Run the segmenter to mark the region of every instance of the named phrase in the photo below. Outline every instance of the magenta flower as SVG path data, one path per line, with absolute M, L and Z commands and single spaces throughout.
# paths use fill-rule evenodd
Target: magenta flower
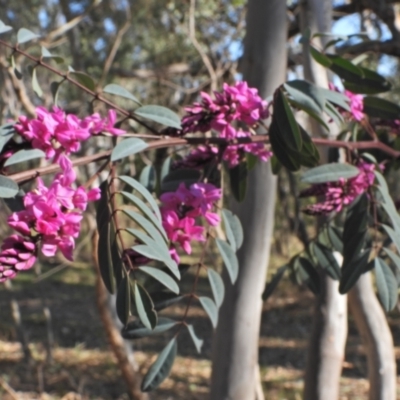
M 202 101 L 199 103 L 194 103 L 194 105 L 185 109 L 187 113 L 182 120 L 182 134 L 186 134 L 192 132 L 206 132 L 213 129 L 220 133 L 222 137 L 235 138 L 234 129 L 230 124 L 234 121 L 244 122 L 248 125 L 253 125 L 268 116 L 267 102 L 262 99 L 255 88 L 249 88 L 246 82 L 238 82 L 232 86 L 224 84 L 222 92 L 215 92 L 215 101 L 206 92 L 201 92 Z
M 58 249 L 67 259 L 72 260 L 75 243 L 75 239 L 79 236 L 82 213 L 86 208 L 88 201 L 98 200 L 100 196 L 99 188 L 88 190 L 83 187 L 72 188 L 76 176 L 70 160 L 65 155 L 61 154 L 58 160 L 60 166 L 63 171 L 55 176 L 52 184 L 47 188 L 39 177 L 37 188 L 24 196 L 24 210 L 12 214 L 8 219 L 9 225 L 22 235 L 29 237 L 35 237 L 38 242 L 40 249 L 45 256 L 54 256 Z
M 351 115 L 356 121 L 360 121 L 364 118 L 363 107 L 363 96 L 359 94 L 355 94 L 347 90 L 345 90 L 345 94 L 350 100 Z
M 324 196 L 324 201 L 308 206 L 304 211 L 306 213 L 312 215 L 325 215 L 334 212 L 339 212 L 346 206 L 350 204 L 360 195 L 368 190 L 373 185 L 375 178 L 374 171 L 376 165 L 367 163 L 361 160 L 357 165 L 360 171 L 358 175 L 352 178 L 348 179 L 343 178 L 338 181 L 318 184 L 313 185 L 309 188 L 304 190 L 300 193 L 300 197 L 319 196 Z
M 33 241 L 26 239 L 21 236 L 14 234 L 4 240 L 0 253 L 0 282 L 3 282 L 8 279 L 14 278 L 19 271 L 29 269 L 35 264 L 37 251 L 36 245 Z
M 82 120 L 76 116 L 71 114 L 68 115 L 63 111 L 55 106 L 51 112 L 47 110 L 43 107 L 36 107 L 37 118 L 31 120 L 24 116 L 20 117 L 18 122 L 15 126 L 15 130 L 25 139 L 31 143 L 33 148 L 40 149 L 45 152 L 47 159 L 53 158 L 58 159 L 62 153 L 68 154 L 76 152 L 80 150 L 82 142 L 88 139 L 93 135 L 103 132 L 107 132 L 113 135 L 120 135 L 125 133 L 125 131 L 114 127 L 116 120 L 116 112 L 113 110 L 109 110 L 107 118 L 103 119 L 97 113 L 87 117 Z
M 208 183 L 196 183 L 191 185 L 189 189 L 182 182 L 177 190 L 173 192 L 164 193 L 160 198 L 162 205 L 161 209 L 163 226 L 171 243 L 170 252 L 172 258 L 179 263 L 179 257 L 176 247 L 180 246 L 187 254 L 191 254 L 192 249 L 191 244 L 192 240 L 200 242 L 205 241 L 204 230 L 203 226 L 196 225 L 196 217 L 204 217 L 207 223 L 212 226 L 218 225 L 220 221 L 220 216 L 212 211 L 222 195 L 221 190 Z

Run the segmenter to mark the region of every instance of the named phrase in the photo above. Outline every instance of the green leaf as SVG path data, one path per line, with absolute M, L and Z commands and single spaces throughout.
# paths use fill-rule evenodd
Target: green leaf
M 271 166 L 272 172 L 274 175 L 278 175 L 278 174 L 281 169 L 282 165 L 278 159 L 274 154 L 270 159 Z
M 181 129 L 181 120 L 179 116 L 174 112 L 165 107 L 160 106 L 156 105 L 147 105 L 137 108 L 134 112 L 135 115 L 151 120 L 164 125 L 178 129 Z
M 101 183 L 99 188 L 100 190 L 101 197 L 96 203 L 96 221 L 99 234 L 104 225 L 109 225 L 111 215 L 108 204 L 109 202 L 108 183 L 107 179 Z
M 150 191 L 150 192 L 155 190 L 157 178 L 156 180 L 156 173 L 155 168 L 151 165 L 146 165 L 141 172 L 139 180 L 142 185 L 148 190 Z
M 360 68 L 349 61 L 337 55 L 328 54 L 327 56 L 332 63 L 329 67 L 332 71 L 336 73 L 342 79 L 351 81 L 357 78 L 362 80 L 363 74 Z
M 13 29 L 11 26 L 5 25 L 3 21 L 0 20 L 0 34 L 7 32 Z
M 300 163 L 298 159 L 299 152 L 295 153 L 290 151 L 283 141 L 280 129 L 276 121 L 273 119 L 269 129 L 269 134 L 270 142 L 274 156 L 279 162 L 281 164 L 290 171 L 296 171 L 300 169 Z
M 320 243 L 315 242 L 313 248 L 314 253 L 320 267 L 324 269 L 328 273 L 331 278 L 335 280 L 339 280 L 341 276 L 340 268 L 334 255 L 331 250 Z
M 190 185 L 198 182 L 201 175 L 201 171 L 190 169 L 179 169 L 170 172 L 162 179 L 161 186 L 161 190 L 164 194 L 164 192 L 171 192 L 176 191 L 181 183 L 184 183 L 186 187 L 189 187 Z
M 99 237 L 97 252 L 98 259 L 98 263 L 101 277 L 106 288 L 110 294 L 114 294 L 116 287 L 114 278 L 114 274 L 110 244 L 110 225 L 106 224 L 108 225 L 104 225 L 100 232 Z
M 20 28 L 17 34 L 17 43 L 20 44 L 39 38 L 39 35 L 36 34 L 29 30 L 25 28 Z
M 347 293 L 354 285 L 362 274 L 365 272 L 368 262 L 370 254 L 370 250 L 367 250 L 362 253 L 353 259 L 348 263 L 342 267 L 342 274 L 339 287 L 339 293 L 343 294 Z
M 151 276 L 173 292 L 177 294 L 179 294 L 180 289 L 176 281 L 163 271 L 157 268 L 146 266 L 140 266 L 139 269 L 140 270 L 146 273 Z
M 198 353 L 201 353 L 201 349 L 203 345 L 204 341 L 196 336 L 196 334 L 192 325 L 186 325 L 186 326 L 191 337 Z
M 180 273 L 178 268 L 175 263 L 171 258 L 167 258 L 167 256 L 156 247 L 154 246 L 151 247 L 146 245 L 137 245 L 132 247 L 133 250 L 146 257 L 150 259 L 164 262 L 165 264 L 175 276 L 178 279 L 180 279 Z
M 90 90 L 94 92 L 96 89 L 96 85 L 94 81 L 90 76 L 83 72 L 77 71 L 71 71 L 70 69 L 69 75 L 72 75 L 75 80 L 83 86 Z
M 158 206 L 154 198 L 150 192 L 141 184 L 136 180 L 128 176 L 119 176 L 118 178 L 128 185 L 132 187 L 132 188 L 140 193 L 149 204 L 152 208 L 158 219 L 161 221 L 161 214 Z
M 169 291 L 158 291 L 150 294 L 154 303 L 154 308 L 156 311 L 160 311 L 168 307 L 181 301 L 181 300 L 186 298 L 186 297 L 182 295 L 178 296 L 175 294 Z
M 38 97 L 42 97 L 43 93 L 43 92 L 38 81 L 37 76 L 36 68 L 33 68 L 32 73 L 32 88 Z
M 147 148 L 148 144 L 142 140 L 137 138 L 129 138 L 123 140 L 116 145 L 112 151 L 111 156 L 111 161 L 114 162 L 121 159 L 126 157 L 140 152 Z
M 64 81 L 56 82 L 58 81 L 54 81 L 50 83 L 50 88 L 53 98 L 54 103 L 57 107 L 58 101 L 58 97 L 60 89 L 61 86 Z
M 128 276 L 124 276 L 119 284 L 116 299 L 116 310 L 118 317 L 123 324 L 126 325 L 130 314 L 131 297 L 130 292 L 130 282 Z
M 286 146 L 296 151 L 300 151 L 302 146 L 302 139 L 300 133 L 299 127 L 294 117 L 293 113 L 287 100 L 284 94 L 280 88 L 275 92 L 274 99 L 274 105 L 273 103 L 274 110 L 273 115 L 273 119 L 277 122 L 282 139 Z
M 216 242 L 217 246 L 227 270 L 231 280 L 232 284 L 234 284 L 238 276 L 239 268 L 238 261 L 235 253 L 230 245 L 226 242 L 218 238 L 217 237 Z
M 144 392 L 148 392 L 157 388 L 169 374 L 171 370 L 173 363 L 177 353 L 177 344 L 176 337 L 174 337 L 163 350 L 159 355 L 156 361 L 150 368 L 144 378 L 140 389 Z
M 210 268 L 208 268 L 207 271 L 208 277 L 213 295 L 216 305 L 218 308 L 222 305 L 225 294 L 225 289 L 223 281 L 221 277 L 217 272 Z
M 399 252 L 400 250 L 400 234 L 398 233 L 389 226 L 384 224 L 382 224 L 382 226 L 388 235 L 391 239 L 393 243 L 396 247 Z
M 19 190 L 17 183 L 16 183 L 12 180 L 2 175 L 0 175 L 0 198 L 11 198 L 16 196 Z
M 213 300 L 208 297 L 203 296 L 199 296 L 199 301 L 209 317 L 211 321 L 213 327 L 216 328 L 218 321 L 218 309 L 216 305 Z
M 343 252 L 343 248 L 342 235 L 338 228 L 330 225 L 328 225 L 328 236 L 333 249 L 341 253 Z
M 243 231 L 242 226 L 238 217 L 229 210 L 224 208 L 222 211 L 222 215 L 225 228 L 225 232 L 228 240 L 234 251 L 237 251 L 241 246 L 243 242 Z
M 266 284 L 264 291 L 262 295 L 262 300 L 265 301 L 270 297 L 283 277 L 288 267 L 288 265 L 284 265 L 278 269 L 272 278 L 271 281 Z
M 375 260 L 375 268 L 376 284 L 380 300 L 383 307 L 387 312 L 391 311 L 396 306 L 398 295 L 398 290 L 396 278 L 394 274 L 390 268 L 382 258 L 377 257 Z
M 115 231 L 113 224 L 110 227 L 110 252 L 113 271 L 117 286 L 119 286 L 122 280 L 123 276 L 123 264 L 119 250 Z
M 305 276 L 303 280 L 307 285 L 310 290 L 316 295 L 320 293 L 320 280 L 319 275 L 317 271 L 311 261 L 306 258 L 302 257 L 297 257 L 297 263 L 301 271 L 301 274 Z
M 154 305 L 152 300 L 150 296 L 143 286 L 142 286 L 135 281 L 134 284 L 134 296 L 136 308 L 138 315 L 140 320 L 146 328 L 150 329 L 154 329 L 157 324 L 157 314 L 154 309 Z
M 301 180 L 306 183 L 313 184 L 329 182 L 336 181 L 342 178 L 348 179 L 357 176 L 359 173 L 359 169 L 353 165 L 341 163 L 331 163 L 329 164 L 325 164 L 311 169 L 305 172 L 302 176 Z
M 365 96 L 363 102 L 363 112 L 371 117 L 379 118 L 391 120 L 395 120 L 400 119 L 400 106 L 394 103 L 384 99 L 370 96 Z
M 45 153 L 41 150 L 37 149 L 24 150 L 24 149 L 15 153 L 9 158 L 7 160 L 4 165 L 4 166 L 8 166 L 23 162 L 34 159 L 41 158 L 45 157 Z
M 350 100 L 345 94 L 334 91 L 336 90 L 331 90 L 323 88 L 318 88 L 318 89 L 321 94 L 326 100 L 327 101 L 336 105 L 342 108 L 347 111 L 351 111 L 350 104 Z
M 400 257 L 392 251 L 391 250 L 387 248 L 383 248 L 383 249 L 385 252 L 390 258 L 399 271 L 400 271 Z
M 325 55 L 317 50 L 312 46 L 310 46 L 310 53 L 314 60 L 325 67 L 328 68 L 332 65 L 332 61 Z
M 14 127 L 14 125 L 9 123 L 4 125 L 0 126 L 0 153 L 2 152 L 5 146 L 12 138 L 15 132 Z
M 164 228 L 163 227 L 161 222 L 147 205 L 140 199 L 132 194 L 128 192 L 122 191 L 121 194 L 130 201 L 150 220 L 163 236 L 165 241 L 168 241 L 167 235 Z
M 148 329 L 138 320 L 129 323 L 121 330 L 121 334 L 124 339 L 137 339 L 150 336 L 157 334 L 163 333 L 177 325 L 177 322 L 169 318 L 161 317 L 157 320 L 157 324 L 154 329 Z
M 344 87 L 354 93 L 371 94 L 376 94 L 389 91 L 392 86 L 385 78 L 374 71 L 367 69 L 368 68 L 358 67 L 362 72 L 363 77 L 355 76 L 350 79 L 344 81 Z
M 365 194 L 358 197 L 347 210 L 343 233 L 343 255 L 344 259 L 343 264 L 343 268 L 345 268 L 347 264 L 351 262 L 352 259 L 357 258 L 365 243 L 366 234 L 368 225 L 368 199 Z
M 247 174 L 248 176 L 247 163 L 245 162 L 241 162 L 236 166 L 229 169 L 229 175 L 230 187 L 233 195 L 238 202 L 242 202 L 245 199 L 247 186 Z
M 140 101 L 126 89 L 123 87 L 117 84 L 108 84 L 103 88 L 103 92 L 106 93 L 112 94 L 121 97 L 126 98 L 133 101 L 138 104 L 141 105 Z
M 285 89 L 297 104 L 301 105 L 306 110 L 311 110 L 318 115 L 323 111 L 325 100 L 321 93 L 316 86 L 309 82 L 302 80 L 293 80 L 284 84 Z
M 162 165 L 160 176 L 160 180 L 163 181 L 167 176 L 170 172 L 172 159 L 169 155 L 164 161 Z
M 379 184 L 377 188 L 382 196 L 384 202 L 381 202 L 381 206 L 382 206 L 392 222 L 394 228 L 397 233 L 400 234 L 400 217 L 398 213 L 395 205 L 391 196 L 390 195 L 386 180 L 380 172 L 374 171 L 375 176 Z
M 160 231 L 156 228 L 154 224 L 140 214 L 139 214 L 128 209 L 123 209 L 122 211 L 130 218 L 134 221 L 145 230 L 156 243 L 160 243 L 160 247 L 164 248 L 163 242 L 167 243 L 166 239 L 165 237 L 161 235 Z
M 64 60 L 62 57 L 58 56 L 52 54 L 49 50 L 42 46 L 41 49 L 42 58 L 50 58 L 56 61 L 57 64 L 60 64 L 64 62 Z

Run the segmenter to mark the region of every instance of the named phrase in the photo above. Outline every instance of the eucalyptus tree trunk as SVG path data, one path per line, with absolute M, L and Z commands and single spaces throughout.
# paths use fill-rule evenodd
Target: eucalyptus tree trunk
M 392 335 L 384 312 L 374 292 L 371 277 L 371 273 L 365 273 L 359 279 L 354 287 L 349 293 L 349 306 L 366 349 L 368 364 L 368 377 L 370 386 L 369 395 L 369 400 L 396 400 L 396 363 L 394 351 Z
M 343 362 L 347 335 L 347 297 L 339 293 L 338 282 L 329 277 L 325 271 L 320 271 L 321 283 L 320 293 L 317 298 L 314 312 L 313 325 L 309 342 L 305 375 L 304 400 L 337 400 L 339 396 L 339 385 Z M 331 0 L 305 0 L 302 6 L 301 14 L 302 30 L 310 29 L 312 34 L 318 32 L 329 32 L 331 28 Z M 304 44 L 304 72 L 305 78 L 321 87 L 328 88 L 328 75 L 326 69 L 321 66 L 311 59 L 307 44 Z M 311 132 L 313 136 L 319 136 L 323 133 L 322 128 L 316 121 L 311 121 Z M 320 149 L 322 162 L 328 162 L 328 149 Z M 340 265 L 342 260 L 340 253 L 334 253 Z
M 225 275 L 226 293 L 224 302 L 219 312 L 219 322 L 214 340 L 213 365 L 210 400 L 255 400 L 257 389 L 258 345 L 262 304 L 261 296 L 265 283 L 273 228 L 276 187 L 276 179 L 272 174 L 269 164 L 260 163 L 249 173 L 246 197 L 242 204 L 233 204 L 232 209 L 240 218 L 244 231 L 244 243 L 238 253 L 239 265 L 239 275 L 236 283 L 233 287 Z M 258 88 L 261 96 L 266 97 L 272 95 L 274 90 L 285 80 L 287 59 L 286 50 L 287 29 L 286 2 L 281 0 L 248 0 L 247 30 L 244 42 L 244 53 L 242 64 L 243 79 L 248 82 L 250 86 Z

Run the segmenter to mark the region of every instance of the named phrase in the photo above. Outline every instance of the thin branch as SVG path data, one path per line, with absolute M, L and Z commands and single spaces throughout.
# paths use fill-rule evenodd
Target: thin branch
M 216 73 L 209 58 L 202 48 L 200 44 L 196 39 L 195 22 L 195 0 L 190 0 L 189 17 L 189 37 L 193 45 L 198 52 L 203 62 L 207 69 L 210 76 L 211 84 L 211 90 L 213 91 L 217 90 L 218 78 Z
M 230 145 L 252 143 L 269 143 L 269 139 L 267 135 L 253 135 L 255 136 L 233 139 L 229 139 L 212 137 L 208 138 L 171 138 L 155 140 L 148 144 L 147 150 L 184 145 L 209 145 L 213 144 L 226 146 Z M 400 152 L 379 141 L 370 141 L 350 142 L 318 138 L 312 138 L 313 142 L 318 145 L 339 148 L 344 148 L 350 150 L 359 150 L 374 149 L 379 150 L 394 158 L 400 158 Z M 8 176 L 8 178 L 13 180 L 18 183 L 22 183 L 27 182 L 37 177 L 62 171 L 57 163 L 51 165 L 14 174 Z M 85 165 L 94 162 L 107 159 L 111 156 L 112 149 L 95 154 L 78 158 L 72 161 L 73 166 Z
M 63 72 L 58 70 L 50 65 L 46 63 L 41 59 L 37 58 L 18 48 L 18 46 L 12 45 L 5 41 L 0 40 L 0 44 L 10 49 L 14 52 L 22 55 L 36 64 L 48 70 L 74 85 L 84 92 L 95 98 L 96 100 L 100 101 L 119 112 L 121 114 L 137 122 L 144 127 L 155 134 L 159 134 L 159 132 L 148 125 L 144 122 L 137 118 L 135 115 L 102 96 L 102 95 L 93 91 L 89 89 L 85 86 L 70 77 L 68 72 Z
M 46 37 L 43 40 L 44 44 L 52 42 L 56 38 L 61 36 L 72 29 L 76 26 L 95 8 L 99 5 L 101 4 L 101 0 L 94 0 L 92 4 L 88 7 L 88 9 L 81 14 L 72 19 L 61 26 L 48 33 Z
M 114 40 L 112 47 L 108 56 L 105 62 L 101 77 L 100 78 L 97 85 L 98 88 L 101 88 L 103 84 L 105 79 L 109 72 L 118 50 L 122 41 L 123 37 L 130 27 L 132 22 L 131 17 L 131 11 L 129 3 L 127 3 L 126 10 L 127 16 L 126 21 L 122 27 L 118 32 Z

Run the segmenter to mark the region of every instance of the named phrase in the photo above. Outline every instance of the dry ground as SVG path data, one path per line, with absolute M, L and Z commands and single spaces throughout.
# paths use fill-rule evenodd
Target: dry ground
M 113 356 L 109 351 L 96 308 L 93 270 L 89 267 L 70 267 L 47 279 L 32 284 L 32 275 L 25 274 L 15 281 L 12 294 L 4 288 L 0 289 L 0 398 L 6 400 L 44 399 L 82 400 L 128 399 L 123 382 Z M 305 351 L 310 330 L 313 302 L 313 296 L 305 289 L 295 287 L 288 282 L 284 282 L 264 306 L 260 344 L 260 361 L 263 386 L 269 400 L 301 400 L 302 374 L 305 363 Z M 150 397 L 154 400 L 206 400 L 209 387 L 211 343 L 211 325 L 203 311 L 195 305 L 191 318 L 198 334 L 205 339 L 203 353 L 198 356 L 187 333 L 182 334 L 179 343 L 179 356 L 174 365 L 171 377 L 164 382 L 159 390 Z M 367 399 L 368 383 L 365 379 L 366 373 L 366 360 L 354 325 L 350 320 L 350 332 L 341 385 L 341 399 L 358 400 Z M 145 371 L 155 357 L 155 352 L 160 350 L 166 342 L 167 335 L 135 341 L 136 357 L 141 371 Z M 20 306 L 23 323 L 29 342 L 34 361 L 30 365 L 24 361 L 20 345 L 10 312 L 10 296 L 16 297 Z M 46 363 L 46 332 L 43 306 L 50 307 L 55 340 L 53 364 Z M 399 361 L 400 357 L 400 314 L 396 311 L 389 316 Z M 167 316 L 181 315 L 183 306 L 168 308 Z M 205 291 L 205 281 L 201 281 Z

